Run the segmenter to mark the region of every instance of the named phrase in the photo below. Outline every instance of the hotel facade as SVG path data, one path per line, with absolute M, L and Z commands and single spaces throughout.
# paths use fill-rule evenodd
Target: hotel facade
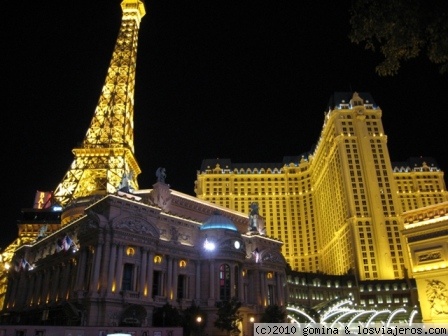
M 405 241 L 401 232 L 404 228 L 401 214 L 406 211 L 448 201 L 443 173 L 432 158 L 412 158 L 405 162 L 392 163 L 382 122 L 382 111 L 369 93 L 356 93 L 336 93 L 330 98 L 321 133 L 316 145 L 311 151 L 295 157 L 285 157 L 281 163 L 234 163 L 229 159 L 204 159 L 195 182 L 196 197 L 239 211 L 248 213 L 250 204 L 257 202 L 266 224 L 265 233 L 284 241 L 282 252 L 293 270 L 303 272 L 322 272 L 327 274 L 342 275 L 354 271 L 360 280 L 386 280 L 404 278 L 412 275 Z

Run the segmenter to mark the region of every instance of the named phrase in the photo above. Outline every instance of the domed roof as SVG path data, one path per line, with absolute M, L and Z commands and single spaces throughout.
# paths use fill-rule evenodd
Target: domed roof
M 200 228 L 200 230 L 219 229 L 225 229 L 234 231 L 238 231 L 234 223 L 228 218 L 224 216 L 219 213 L 216 213 L 206 220 Z

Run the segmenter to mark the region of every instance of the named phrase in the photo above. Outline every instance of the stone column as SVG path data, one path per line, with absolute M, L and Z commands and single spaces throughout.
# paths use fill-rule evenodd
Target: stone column
M 254 298 L 255 304 L 260 305 L 262 305 L 261 296 L 261 292 L 260 294 L 261 289 L 260 278 L 260 273 L 258 269 L 255 269 L 253 272 L 253 282 L 254 280 L 253 288 Z
M 276 281 L 276 288 L 277 300 L 276 304 L 281 305 L 279 306 L 283 305 L 282 288 L 281 279 L 281 275 L 277 272 L 275 273 Z
M 15 306 L 21 308 L 24 304 L 24 300 L 26 292 L 26 285 L 27 281 L 26 276 L 27 271 L 23 270 L 22 270 L 20 271 L 19 272 L 19 276 L 18 285 L 15 297 Z
M 116 265 L 117 261 L 116 259 L 117 247 L 115 243 L 111 243 L 110 250 L 110 266 L 108 275 L 107 286 L 107 292 L 109 292 L 113 293 L 117 291 L 116 287 L 115 278 Z
M 34 289 L 33 302 L 33 306 L 37 306 L 38 305 L 39 297 L 40 293 L 41 295 L 42 288 L 41 290 L 43 276 L 43 272 L 37 272 L 36 277 L 37 275 L 36 284 L 36 285 Z
M 235 273 L 235 268 L 234 264 L 229 264 L 230 278 L 230 296 L 231 298 L 236 296 L 235 285 L 235 276 L 234 271 Z
M 202 261 L 199 260 L 195 261 L 196 268 L 195 287 L 195 295 L 194 293 L 195 300 L 198 305 L 200 304 L 201 292 L 201 262 Z
M 172 276 L 173 276 L 172 272 L 173 268 L 172 263 L 173 262 L 172 258 L 167 256 L 166 259 L 167 257 L 167 283 L 166 294 L 165 294 L 169 301 L 170 300 L 172 299 Z
M 259 304 L 263 305 L 265 301 L 265 294 L 266 290 L 264 284 L 265 276 L 265 272 L 259 270 L 258 272 L 257 281 L 259 283 L 258 290 L 258 300 Z
M 211 260 L 209 262 L 209 269 L 210 275 L 209 286 L 210 288 L 209 299 L 214 302 L 209 302 L 213 305 L 214 305 L 215 293 L 215 277 L 214 262 L 215 261 Z
M 33 295 L 35 290 L 36 290 L 34 286 L 36 281 L 36 274 L 31 274 L 28 280 L 28 285 L 26 299 L 26 306 L 29 307 L 32 301 Z
M 79 252 L 78 262 L 76 283 L 75 286 L 75 291 L 82 290 L 84 289 L 84 282 L 86 266 L 87 255 L 87 251 L 85 247 L 82 247 Z
M 172 265 L 173 269 L 173 273 L 172 290 L 172 299 L 175 300 L 177 299 L 177 295 L 178 277 L 178 259 L 173 259 L 173 263 Z
M 59 291 L 59 286 L 61 283 L 60 279 L 60 275 L 61 265 L 58 265 L 53 268 L 53 277 L 52 285 L 50 291 L 49 300 L 55 302 L 57 297 L 58 289 Z
M 280 304 L 278 305 L 285 305 L 285 304 L 287 301 L 287 299 L 285 295 L 285 289 L 288 288 L 284 286 L 284 284 L 286 280 L 284 275 L 283 274 L 279 274 L 279 296 Z M 287 292 L 286 295 L 288 294 Z
M 43 284 L 42 290 L 41 303 L 45 303 L 47 302 L 47 298 L 50 287 L 50 279 L 52 270 L 48 268 L 45 270 Z
M 145 291 L 146 281 L 147 261 L 148 252 L 146 248 L 141 248 L 141 259 L 140 274 L 139 291 L 141 296 L 143 296 Z
M 105 240 L 102 256 L 101 261 L 101 273 L 99 277 L 99 286 L 100 292 L 105 293 L 108 289 L 108 275 L 110 271 L 110 267 L 111 261 L 110 259 L 111 249 L 110 237 L 108 235 Z
M 7 301 L 7 307 L 12 308 L 17 295 L 17 289 L 19 281 L 19 274 L 15 273 L 17 274 L 12 275 L 8 282 L 8 288 L 9 290 L 7 292 L 8 296 Z
M 68 260 L 62 267 L 63 267 L 62 278 L 61 286 L 58 293 L 58 297 L 63 300 L 65 300 L 70 287 L 70 275 L 73 269 L 73 267 L 72 260 Z
M 93 265 L 93 269 L 91 275 L 91 285 L 90 292 L 93 293 L 97 293 L 98 291 L 100 273 L 102 254 L 102 242 L 98 242 L 98 244 L 95 251 L 95 257 Z
M 244 279 L 242 275 L 243 269 L 239 268 L 238 270 L 239 272 L 238 277 L 239 295 L 239 299 L 242 303 L 243 302 L 245 301 L 244 290 Z
M 115 278 L 116 286 L 116 291 L 119 292 L 121 291 L 122 282 L 123 264 L 123 260 L 124 246 L 120 244 L 118 246 L 118 255 L 116 267 L 116 274 Z
M 146 271 L 146 294 L 150 299 L 152 302 L 152 292 L 153 276 L 154 272 L 153 267 L 155 253 L 149 250 L 148 255 L 148 263 Z

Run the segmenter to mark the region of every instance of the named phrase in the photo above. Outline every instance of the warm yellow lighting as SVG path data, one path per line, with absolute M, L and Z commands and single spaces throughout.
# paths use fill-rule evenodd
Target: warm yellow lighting
M 135 249 L 132 247 L 128 247 L 126 250 L 126 254 L 129 256 L 134 256 L 135 253 Z
M 179 267 L 184 268 L 187 266 L 187 262 L 184 260 L 180 260 L 179 263 Z
M 162 257 L 160 255 L 156 255 L 155 257 L 154 255 L 154 263 L 156 264 L 160 264 L 162 261 Z
M 402 170 L 396 171 L 390 162 L 385 135 L 382 130 L 380 109 L 370 108 L 363 112 L 365 117 L 359 115 L 353 123 L 354 112 L 358 112 L 359 108 L 353 108 L 349 103 L 327 113 L 321 135 L 313 153 L 302 159 L 295 168 L 288 164 L 280 169 L 270 170 L 265 166 L 250 164 L 250 168 L 229 175 L 228 179 L 231 185 L 235 183 L 233 196 L 224 190 L 222 199 L 215 199 L 204 194 L 200 191 L 220 187 L 222 183 L 211 174 L 212 170 L 200 171 L 197 176 L 197 195 L 202 199 L 243 212 L 248 213 L 249 198 L 254 197 L 261 205 L 262 215 L 266 221 L 265 230 L 279 238 L 283 238 L 282 254 L 295 271 L 316 272 L 322 263 L 329 274 L 343 274 L 345 265 L 355 262 L 354 268 L 358 270 L 362 280 L 403 277 L 402 269 L 410 266 L 407 252 L 401 244 L 395 244 L 390 248 L 384 237 L 386 229 L 398 230 L 402 229 L 401 215 L 394 210 L 383 208 L 382 201 L 370 192 L 384 187 L 382 194 L 395 208 L 399 207 L 399 202 L 406 203 L 407 196 L 414 195 L 417 199 L 430 204 L 437 201 L 439 195 L 430 196 L 409 184 L 414 180 L 415 171 Z M 392 269 L 389 258 L 378 258 L 376 266 L 385 272 L 374 272 L 372 267 L 365 271 L 360 256 L 364 248 L 369 249 L 369 241 L 354 241 L 350 232 L 353 225 L 362 229 L 363 235 L 380 212 L 385 221 L 380 230 L 372 233 L 372 241 L 379 245 L 379 250 L 391 250 L 395 255 L 404 254 L 397 262 L 397 270 Z M 293 248 L 295 241 L 287 239 L 290 232 L 303 227 L 304 220 L 311 225 L 310 230 L 302 230 L 302 236 L 298 235 L 297 243 L 308 243 L 308 248 Z M 370 157 L 374 154 L 380 168 L 382 164 L 381 179 L 370 179 L 368 175 L 372 163 Z M 371 139 L 365 142 L 357 137 L 373 124 L 379 128 L 369 130 Z M 359 201 L 359 208 L 351 208 L 354 201 L 354 195 L 362 195 L 363 199 L 373 201 Z M 266 170 L 262 180 L 253 176 L 262 169 Z M 400 181 L 397 187 L 388 184 L 396 178 Z M 434 185 L 430 191 L 446 188 Z M 353 214 L 353 219 L 347 220 L 346 213 Z M 292 195 L 298 195 L 297 199 L 287 200 Z M 406 228 L 414 228 L 412 224 L 404 224 Z M 294 208 L 290 209 L 288 202 L 294 203 Z M 320 216 L 325 224 L 319 226 Z M 409 208 L 415 205 L 412 197 Z M 344 131 L 342 125 L 350 126 Z M 425 175 L 433 173 L 421 171 Z M 321 259 L 331 259 L 321 263 Z M 321 239 L 324 247 L 319 246 Z M 409 214 L 411 220 L 415 214 Z M 334 235 L 335 239 L 326 239 Z
M 252 315 L 249 320 L 251 323 L 254 323 L 255 319 Z

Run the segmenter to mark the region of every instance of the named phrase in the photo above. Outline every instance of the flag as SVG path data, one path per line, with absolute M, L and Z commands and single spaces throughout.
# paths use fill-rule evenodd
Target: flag
M 15 269 L 16 271 L 27 270 L 29 269 L 30 265 L 25 258 L 21 258 L 20 260 L 15 262 Z
M 71 244 L 72 246 L 72 241 L 68 235 L 66 235 L 63 240 L 62 243 L 62 247 L 66 252 L 69 248 L 70 250 Z

